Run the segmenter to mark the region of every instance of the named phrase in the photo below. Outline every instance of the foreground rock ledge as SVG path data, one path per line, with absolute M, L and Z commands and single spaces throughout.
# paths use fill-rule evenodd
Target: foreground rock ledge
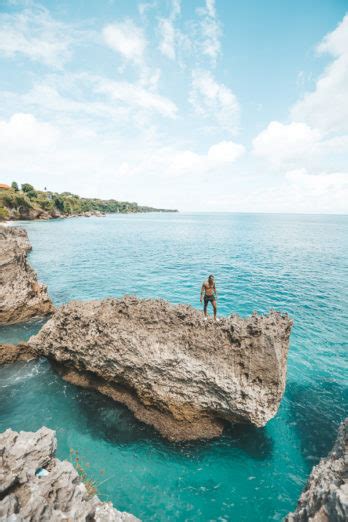
M 96 389 L 129 407 L 138 419 L 153 426 L 164 436 L 171 440 L 187 440 L 216 437 L 222 433 L 224 420 L 264 426 L 276 413 L 285 387 L 287 358 L 291 321 L 288 316 L 273 312 L 266 316 L 254 315 L 245 319 L 235 316 L 223 319 L 219 322 L 203 321 L 202 314 L 191 307 L 182 305 L 175 306 L 161 300 L 142 300 L 132 297 L 88 302 L 72 302 L 61 307 L 36 335 L 29 340 L 30 349 L 55 361 L 66 379 L 74 384 Z
M 285 518 L 286 522 L 305 522 L 309 521 L 318 522 L 346 522 L 348 519 L 348 417 L 340 426 L 337 439 L 332 451 L 327 458 L 323 458 L 313 469 L 305 489 L 300 498 L 296 511 L 290 514 Z
M 139 520 L 128 513 L 120 512 L 113 508 L 112 503 L 102 503 L 96 495 L 89 496 L 85 486 L 81 481 L 77 472 L 71 463 L 54 458 L 56 447 L 55 432 L 44 427 L 34 433 L 30 432 L 15 432 L 9 429 L 0 434 L 0 521 L 29 521 L 56 522 L 64 520 L 80 522 L 84 521 L 97 522 L 135 522 Z M 40 478 L 35 474 L 39 468 L 43 468 L 49 473 Z
M 27 255 L 31 248 L 26 231 L 23 228 L 3 226 L 0 225 L 0 325 L 17 323 L 26 321 L 32 318 L 46 315 L 53 312 L 54 308 L 47 292 L 46 286 L 38 282 L 36 274 L 27 261 Z

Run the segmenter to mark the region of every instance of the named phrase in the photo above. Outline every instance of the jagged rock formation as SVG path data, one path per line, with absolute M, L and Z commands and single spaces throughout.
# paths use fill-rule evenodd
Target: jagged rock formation
M 54 456 L 56 445 L 55 432 L 44 427 L 36 432 L 15 432 L 9 429 L 0 434 L 0 520 L 17 522 L 28 521 L 53 522 L 69 521 L 80 522 L 88 521 L 93 522 L 136 522 L 138 519 L 128 513 L 120 512 L 113 508 L 112 503 L 102 503 L 96 495 L 90 496 L 73 465 L 69 462 L 57 460 Z M 41 467 L 49 472 L 44 476 L 38 477 L 37 472 Z
M 300 498 L 296 511 L 290 514 L 285 518 L 286 522 L 346 522 L 348 519 L 348 417 L 341 425 L 338 432 L 338 436 L 332 451 L 328 457 L 322 459 L 313 469 L 305 489 Z
M 26 231 L 18 227 L 12 227 L 0 226 L 0 325 L 22 322 L 34 317 L 46 315 L 53 312 L 54 308 L 47 292 L 46 286 L 38 282 L 36 274 L 27 261 L 27 255 L 31 248 Z
M 35 358 L 36 354 L 32 352 L 26 343 L 22 342 L 16 345 L 14 344 L 0 344 L 0 365 L 7 364 L 11 364 L 17 361 L 29 361 Z
M 204 321 L 201 313 L 189 306 L 175 306 L 161 300 L 142 300 L 132 297 L 88 302 L 72 302 L 61 307 L 36 335 L 29 340 L 30 349 L 57 362 L 64 378 L 78 385 L 93 388 L 128 406 L 141 421 L 152 425 L 163 435 L 171 440 L 185 440 L 216 437 L 222 433 L 224 420 L 262 426 L 276 414 L 285 386 L 288 343 L 292 323 L 288 316 L 273 312 L 266 316 L 253 315 L 245 319 L 235 315 L 216 322 Z

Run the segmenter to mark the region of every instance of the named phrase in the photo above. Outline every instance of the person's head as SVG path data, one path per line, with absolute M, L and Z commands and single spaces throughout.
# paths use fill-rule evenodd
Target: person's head
M 209 275 L 208 279 L 209 283 L 213 283 L 214 281 L 214 275 L 210 274 L 212 275 Z

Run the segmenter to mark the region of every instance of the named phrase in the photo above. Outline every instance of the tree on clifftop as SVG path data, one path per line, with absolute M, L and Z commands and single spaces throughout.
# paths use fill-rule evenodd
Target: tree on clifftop
M 21 187 L 22 191 L 26 193 L 29 198 L 32 199 L 37 197 L 37 192 L 32 185 L 28 183 L 25 183 L 21 185 Z
M 17 192 L 19 191 L 19 187 L 17 182 L 13 181 L 11 185 L 12 189 Z

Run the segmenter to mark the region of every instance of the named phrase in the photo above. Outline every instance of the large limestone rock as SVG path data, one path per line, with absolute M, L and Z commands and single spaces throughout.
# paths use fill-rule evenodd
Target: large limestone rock
M 348 519 L 348 417 L 340 426 L 337 439 L 332 451 L 328 457 L 322 459 L 313 469 L 305 489 L 300 498 L 296 511 L 289 514 L 286 518 L 286 522 L 346 522 Z
M 161 300 L 142 300 L 132 297 L 88 302 L 72 302 L 61 307 L 36 335 L 29 340 L 30 349 L 57 362 L 64 378 L 78 385 L 93 388 L 128 406 L 141 421 L 152 425 L 163 435 L 171 440 L 184 440 L 215 437 L 221 434 L 224 420 L 241 423 L 250 423 L 261 427 L 276 414 L 285 386 L 288 346 L 292 321 L 286 316 L 273 311 L 267 316 L 254 315 L 245 319 L 235 315 L 216 322 L 203 320 L 201 313 L 189 306 L 175 306 Z
M 25 321 L 31 318 L 46 315 L 52 312 L 54 308 L 47 292 L 46 286 L 38 282 L 36 274 L 27 261 L 27 255 L 31 248 L 26 231 L 24 229 L 17 227 L 0 226 L 0 325 L 5 324 L 11 324 Z
M 15 432 L 9 429 L 0 434 L 0 521 L 23 522 L 29 521 L 36 522 L 59 522 L 63 521 L 86 522 L 136 522 L 138 519 L 128 513 L 120 512 L 113 508 L 112 503 L 102 503 L 96 495 L 90 495 L 75 469 L 71 463 L 54 458 L 56 447 L 55 432 L 44 427 L 36 432 Z M 37 477 L 37 471 L 41 468 L 47 471 L 46 476 Z

